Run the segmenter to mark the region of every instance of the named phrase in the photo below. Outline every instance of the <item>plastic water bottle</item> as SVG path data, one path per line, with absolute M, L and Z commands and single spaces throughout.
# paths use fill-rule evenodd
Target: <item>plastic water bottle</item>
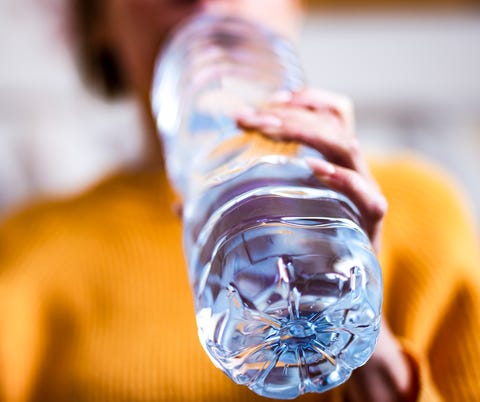
M 315 177 L 302 157 L 315 151 L 298 145 L 271 141 L 258 134 L 243 132 L 237 128 L 232 116 L 246 106 L 260 106 L 277 90 L 296 90 L 303 86 L 303 76 L 295 50 L 287 41 L 260 27 L 238 19 L 208 15 L 198 15 L 177 29 L 157 62 L 152 93 L 152 105 L 164 144 L 168 174 L 184 202 L 184 246 L 195 303 L 200 340 L 210 359 L 236 383 L 245 385 L 262 396 L 289 400 L 307 392 L 324 392 L 346 381 L 354 369 L 364 364 L 372 354 L 379 331 L 382 294 L 381 271 L 368 238 L 360 226 L 358 210 L 348 198 L 327 188 Z

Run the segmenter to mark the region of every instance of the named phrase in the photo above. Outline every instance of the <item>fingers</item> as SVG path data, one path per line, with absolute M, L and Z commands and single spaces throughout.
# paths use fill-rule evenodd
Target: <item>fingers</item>
M 395 402 L 403 401 L 408 402 L 417 400 L 418 392 L 418 372 L 411 364 L 408 358 L 404 355 L 398 342 L 383 321 L 377 346 L 372 358 L 368 361 L 366 365 L 354 371 L 351 377 L 346 384 L 345 391 L 346 400 L 350 402 L 386 402 L 390 401 Z
M 319 111 L 313 111 L 302 106 L 294 106 L 287 104 L 271 104 L 255 112 L 246 113 L 238 116 L 237 121 L 240 127 L 252 130 L 257 130 L 275 140 L 286 140 L 299 142 L 315 149 L 321 153 L 330 161 L 339 165 L 367 174 L 368 170 L 363 160 L 357 138 L 347 131 L 341 120 L 334 114 L 326 109 Z
M 376 251 L 380 249 L 380 237 L 382 221 L 387 208 L 387 203 L 371 175 L 353 130 L 353 109 L 351 101 L 346 97 L 329 92 L 307 89 L 295 93 L 283 92 L 275 94 L 269 103 L 258 110 L 238 116 L 237 123 L 242 128 L 258 131 L 275 140 L 285 140 L 297 142 L 317 150 L 328 160 L 312 159 L 308 161 L 316 176 L 329 187 L 345 195 L 352 200 L 359 210 L 364 228 L 369 236 Z
M 367 179 L 354 170 L 335 165 L 323 160 L 315 158 L 307 158 L 307 162 L 310 166 L 317 177 L 330 188 L 339 192 L 347 196 L 358 208 L 361 216 L 363 226 L 372 241 L 373 247 L 378 251 L 380 247 L 380 231 L 383 218 L 387 210 L 387 202 L 374 182 Z
M 306 88 L 298 92 L 293 93 L 290 102 L 292 105 L 309 108 L 314 111 L 320 111 L 325 110 L 329 111 L 338 117 L 343 124 L 347 132 L 354 133 L 354 110 L 352 101 L 349 97 L 328 91 L 309 88 Z
M 346 128 L 344 120 L 351 120 L 348 110 L 347 101 L 343 102 L 337 101 L 326 106 L 326 97 L 319 96 L 313 96 L 307 90 L 303 92 L 293 94 L 285 104 L 288 94 L 281 93 L 283 102 L 278 102 L 278 97 L 270 104 L 255 112 L 245 113 L 237 117 L 237 121 L 240 127 L 251 130 L 257 130 L 275 140 L 294 141 L 307 145 L 320 152 L 331 162 L 358 171 L 363 175 L 368 176 L 369 172 L 361 153 L 357 138 Z
M 361 368 L 354 372 L 345 390 L 348 402 L 399 402 L 397 395 L 393 393 L 391 384 L 388 378 L 385 378 L 385 375 L 382 369 L 376 367 L 371 369 L 367 372 Z

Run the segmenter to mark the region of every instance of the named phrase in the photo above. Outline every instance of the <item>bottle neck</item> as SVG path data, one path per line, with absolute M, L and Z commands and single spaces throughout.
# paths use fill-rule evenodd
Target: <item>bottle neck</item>
M 161 56 L 156 67 L 152 92 L 152 105 L 156 122 L 164 144 L 167 166 L 171 180 L 183 196 L 188 186 L 186 177 L 193 171 L 202 170 L 202 160 L 223 141 L 239 134 L 233 116 L 247 107 L 257 107 L 268 100 L 272 93 L 279 90 L 296 90 L 304 85 L 303 74 L 298 57 L 292 45 L 286 40 L 251 22 L 228 16 L 201 14 L 188 21 L 175 32 Z

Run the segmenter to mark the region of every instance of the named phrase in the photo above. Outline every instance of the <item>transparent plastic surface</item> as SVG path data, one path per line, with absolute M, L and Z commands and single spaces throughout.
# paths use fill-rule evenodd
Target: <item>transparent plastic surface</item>
M 236 128 L 232 116 L 244 107 L 261 105 L 275 91 L 281 89 L 295 90 L 303 85 L 301 70 L 294 50 L 288 42 L 258 27 L 237 19 L 200 15 L 180 27 L 159 59 L 152 94 L 152 104 L 166 149 L 167 168 L 172 182 L 184 200 L 184 244 L 195 301 L 200 340 L 212 362 L 235 381 L 266 397 L 290 399 L 307 392 L 324 392 L 346 381 L 353 370 L 366 362 L 373 352 L 379 331 L 382 294 L 381 271 L 368 239 L 361 227 L 357 208 L 348 198 L 327 188 L 314 176 L 301 157 L 314 151 L 296 145 L 273 143 L 254 133 L 243 133 Z

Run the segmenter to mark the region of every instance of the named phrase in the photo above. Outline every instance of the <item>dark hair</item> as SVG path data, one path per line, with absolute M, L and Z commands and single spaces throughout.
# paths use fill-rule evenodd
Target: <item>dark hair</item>
M 106 44 L 100 45 L 95 37 L 99 27 L 104 23 L 105 0 L 72 0 L 71 15 L 77 43 L 77 55 L 81 72 L 88 84 L 97 89 L 104 95 L 110 98 L 125 94 L 128 88 L 115 48 Z

